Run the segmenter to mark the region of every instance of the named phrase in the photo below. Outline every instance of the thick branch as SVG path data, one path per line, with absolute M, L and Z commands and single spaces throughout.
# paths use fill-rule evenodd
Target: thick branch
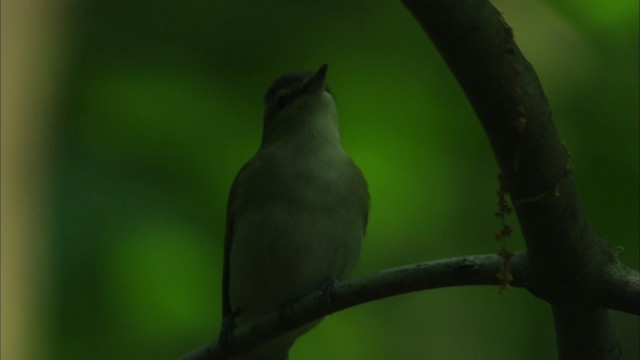
M 615 329 L 606 312 L 595 308 L 599 304 L 616 302 L 608 301 L 607 270 L 618 265 L 606 244 L 592 230 L 583 211 L 577 191 L 571 177 L 570 157 L 555 128 L 548 103 L 536 74 L 514 42 L 512 30 L 488 0 L 403 0 L 404 3 L 421 25 L 440 52 L 465 92 L 487 134 L 512 198 L 528 249 L 529 259 L 527 286 L 529 291 L 553 304 L 561 359 L 590 359 L 595 354 L 608 354 L 601 359 L 617 359 L 620 352 L 617 336 L 593 336 L 592 329 L 598 329 L 599 334 L 615 334 Z M 628 294 L 638 294 L 638 283 L 626 282 L 626 286 L 632 286 Z M 583 348 L 572 347 L 582 343 Z
M 640 315 L 640 275 L 637 271 L 633 270 L 618 262 L 607 265 L 603 278 L 602 287 L 597 293 L 601 297 L 597 300 L 601 307 L 618 310 L 637 315 Z
M 383 298 L 417 291 L 451 286 L 470 285 L 500 285 L 497 275 L 504 259 L 497 255 L 489 254 L 463 257 L 420 263 L 383 271 L 356 279 L 336 284 L 330 293 L 319 291 L 311 294 L 300 301 L 292 304 L 283 309 L 269 313 L 254 323 L 236 329 L 232 336 L 234 348 L 231 354 L 236 355 L 289 330 L 293 329 L 313 320 L 356 305 Z M 221 348 L 213 341 L 185 356 L 182 360 L 210 360 L 223 358 Z M 524 274 L 527 264 L 527 255 L 518 252 L 512 259 L 510 269 L 514 279 L 511 284 L 515 286 L 524 286 Z
M 623 359 L 622 352 L 619 342 L 617 330 L 610 313 L 605 309 L 597 309 L 573 305 L 553 305 L 553 311 L 559 359 L 591 359 L 595 360 L 606 359 Z

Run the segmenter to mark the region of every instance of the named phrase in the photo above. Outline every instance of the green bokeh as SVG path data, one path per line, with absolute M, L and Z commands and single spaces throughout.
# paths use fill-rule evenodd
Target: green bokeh
M 344 145 L 368 177 L 372 198 L 370 226 L 356 275 L 423 260 L 495 251 L 497 167 L 481 128 L 457 84 L 431 44 L 400 2 L 337 1 L 219 2 L 193 0 L 173 2 L 111 0 L 76 3 L 68 28 L 70 52 L 54 119 L 55 143 L 52 186 L 53 202 L 52 267 L 54 295 L 49 303 L 51 359 L 176 358 L 215 337 L 219 329 L 220 287 L 226 196 L 235 172 L 256 151 L 260 137 L 263 93 L 276 75 L 293 70 L 314 69 L 329 62 L 328 80 L 338 101 Z M 504 1 L 504 12 L 521 47 L 537 69 L 547 91 L 561 136 L 573 155 L 574 175 L 587 212 L 595 228 L 610 244 L 627 249 L 619 257 L 633 268 L 638 269 L 638 55 L 637 2 L 599 2 L 596 10 L 577 1 L 555 4 Z M 513 289 L 500 296 L 492 286 L 432 290 L 376 302 L 333 315 L 300 340 L 292 352 L 293 359 L 547 359 L 556 356 L 550 307 L 523 290 Z M 616 313 L 627 358 L 637 358 L 638 318 Z M 508 245 L 516 251 L 525 247 L 517 232 Z

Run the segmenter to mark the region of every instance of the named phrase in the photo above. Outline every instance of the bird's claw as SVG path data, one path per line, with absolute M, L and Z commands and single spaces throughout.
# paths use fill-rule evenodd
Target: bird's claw
M 332 304 L 334 299 L 335 293 L 335 285 L 336 285 L 338 281 L 334 278 L 330 278 L 326 280 L 327 281 L 323 284 L 321 296 L 321 301 L 326 307 L 330 307 Z

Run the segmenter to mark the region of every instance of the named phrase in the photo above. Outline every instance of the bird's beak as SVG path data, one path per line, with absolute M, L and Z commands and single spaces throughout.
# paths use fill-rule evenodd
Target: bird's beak
M 320 91 L 325 89 L 325 78 L 328 68 L 328 64 L 323 64 L 319 69 L 306 83 L 304 88 L 304 92 L 311 93 Z

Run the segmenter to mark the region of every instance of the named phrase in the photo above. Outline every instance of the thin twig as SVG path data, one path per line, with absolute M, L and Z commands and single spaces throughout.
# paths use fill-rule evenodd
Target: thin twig
M 267 314 L 258 320 L 235 330 L 232 335 L 233 348 L 230 353 L 236 355 L 246 351 L 278 335 L 312 321 L 341 310 L 371 301 L 397 295 L 418 291 L 452 286 L 473 285 L 501 285 L 497 275 L 504 261 L 500 255 L 489 254 L 453 258 L 419 263 L 386 270 L 352 280 L 338 283 L 333 288 L 329 302 L 327 302 L 326 290 L 318 290 L 299 301 L 279 310 Z M 223 359 L 221 348 L 214 341 L 186 355 L 182 360 L 206 360 Z M 512 259 L 510 270 L 514 279 L 510 285 L 519 287 L 524 285 L 524 276 L 527 260 L 526 254 L 516 252 Z

